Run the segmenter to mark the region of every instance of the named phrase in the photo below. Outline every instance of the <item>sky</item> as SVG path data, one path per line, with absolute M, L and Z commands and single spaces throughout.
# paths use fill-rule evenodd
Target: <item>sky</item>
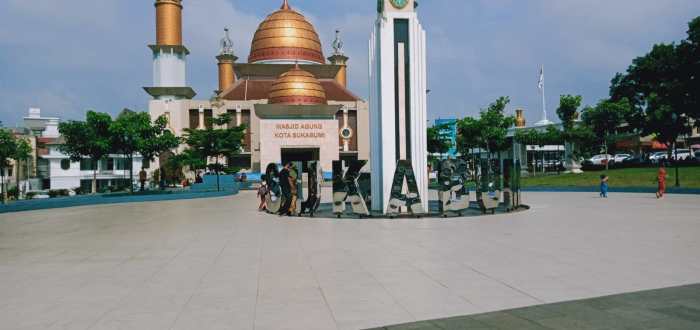
M 510 96 L 509 114 L 519 107 L 524 109 L 529 123 L 542 119 L 542 100 L 537 88 L 540 65 L 545 67 L 545 95 L 550 119 L 555 119 L 560 94 L 582 94 L 585 104 L 594 104 L 607 96 L 610 81 L 616 72 L 623 72 L 634 58 L 648 52 L 655 43 L 668 43 L 685 39 L 688 21 L 700 14 L 699 0 L 420 0 L 419 16 L 428 38 L 428 115 L 430 119 L 474 116 L 500 96 Z M 152 0 L 0 0 L 0 120 L 7 127 L 20 124 L 29 107 L 40 107 L 44 116 L 56 116 L 64 119 L 82 119 L 87 109 L 116 114 L 125 107 L 146 112 L 149 97 L 141 87 L 152 85 L 152 55 L 147 46 L 155 41 L 155 9 Z M 184 44 L 192 52 L 188 58 L 188 82 L 202 98 L 208 99 L 217 87 L 216 57 L 224 27 L 229 27 L 239 61 L 246 61 L 254 32 L 261 21 L 280 6 L 282 0 L 184 0 Z M 349 88 L 364 99 L 368 94 L 367 43 L 376 13 L 376 0 L 290 0 L 291 6 L 305 15 L 315 26 L 321 38 L 326 56 L 330 54 L 335 29 L 341 29 L 345 52 L 349 57 Z

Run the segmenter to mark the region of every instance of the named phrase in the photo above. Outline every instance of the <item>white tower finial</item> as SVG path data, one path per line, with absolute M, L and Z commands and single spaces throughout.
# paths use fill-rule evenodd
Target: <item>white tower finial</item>
M 234 55 L 233 47 L 233 43 L 229 35 L 229 30 L 228 28 L 224 28 L 225 34 L 223 38 L 221 39 L 220 44 L 221 48 L 220 51 L 220 55 Z
M 340 37 L 340 30 L 338 29 L 334 32 L 336 32 L 335 38 L 332 44 L 332 46 L 334 50 L 334 55 L 343 55 L 342 49 L 343 45 L 343 43 Z

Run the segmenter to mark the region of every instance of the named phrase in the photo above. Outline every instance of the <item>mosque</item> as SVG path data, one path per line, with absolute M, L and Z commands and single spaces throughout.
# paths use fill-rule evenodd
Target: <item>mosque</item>
M 262 21 L 252 38 L 251 50 L 246 63 L 239 62 L 226 29 L 216 61 L 218 68 L 218 89 L 212 99 L 195 99 L 196 92 L 186 84 L 186 57 L 191 54 L 182 41 L 183 0 L 156 0 L 156 43 L 149 46 L 153 53 L 153 86 L 143 88 L 153 98 L 149 103 L 149 112 L 153 119 L 164 115 L 168 120 L 169 129 L 179 136 L 188 128 L 195 129 L 204 128 L 210 118 L 225 113 L 231 114 L 231 126 L 246 125 L 246 131 L 243 152 L 234 159 L 228 159 L 228 165 L 259 173 L 267 164 L 291 161 L 319 161 L 324 171 L 330 171 L 333 160 L 369 159 L 369 104 L 347 89 L 347 66 L 349 58 L 342 53 L 342 43 L 337 32 L 331 56 L 326 58 L 318 35 L 313 25 L 285 0 L 279 8 Z

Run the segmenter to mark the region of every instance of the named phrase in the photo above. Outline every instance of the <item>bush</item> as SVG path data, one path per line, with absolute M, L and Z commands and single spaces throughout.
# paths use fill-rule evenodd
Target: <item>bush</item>
M 49 192 L 48 194 L 50 198 L 54 198 L 59 197 L 69 196 L 69 190 L 65 189 L 60 189 L 56 190 L 49 190 Z
M 28 200 L 32 199 L 39 193 L 35 192 L 27 192 L 25 196 Z
M 82 195 L 90 192 L 88 191 L 84 191 L 82 187 L 77 187 L 72 190 L 74 191 L 76 195 Z
M 16 185 L 15 187 L 9 188 L 8 191 L 8 198 L 11 200 L 17 200 L 19 197 L 19 189 Z

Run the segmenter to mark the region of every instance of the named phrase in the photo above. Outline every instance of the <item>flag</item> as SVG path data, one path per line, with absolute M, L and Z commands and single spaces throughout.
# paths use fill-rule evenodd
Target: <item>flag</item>
M 543 67 L 542 65 L 540 72 L 539 78 L 538 85 L 539 90 L 542 91 L 544 88 L 544 72 Z

